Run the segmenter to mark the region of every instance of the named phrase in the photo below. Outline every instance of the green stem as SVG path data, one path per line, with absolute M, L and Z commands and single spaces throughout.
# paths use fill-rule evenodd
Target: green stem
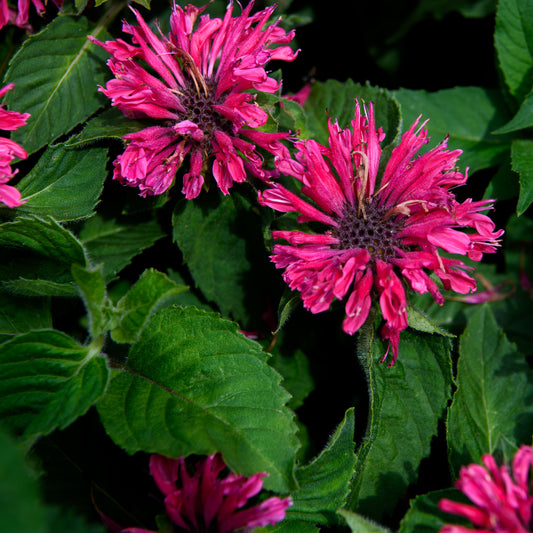
M 356 342 L 356 354 L 368 377 L 368 372 L 373 360 L 373 346 L 375 334 L 374 321 L 376 314 L 376 308 L 372 306 L 366 321 L 361 327 L 358 332 L 358 336 Z

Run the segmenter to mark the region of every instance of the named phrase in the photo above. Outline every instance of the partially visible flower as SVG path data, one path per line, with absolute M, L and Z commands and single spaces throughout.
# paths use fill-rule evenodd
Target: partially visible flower
M 498 467 L 493 457 L 488 454 L 482 457 L 484 466 L 473 464 L 461 468 L 456 487 L 464 493 L 471 501 L 473 505 L 464 504 L 447 499 L 442 499 L 439 503 L 439 508 L 443 511 L 465 517 L 473 523 L 474 529 L 456 525 L 447 525 L 440 529 L 440 533 L 469 533 L 473 531 L 491 533 L 528 533 L 532 531 L 533 492 L 531 488 L 530 471 L 533 461 L 533 449 L 529 446 L 522 445 L 514 456 L 511 473 L 508 466 L 502 466 Z
M 10 180 L 18 171 L 12 169 L 10 165 L 15 157 L 22 159 L 27 158 L 27 153 L 20 145 L 8 138 L 0 136 L 0 202 L 11 208 L 16 207 L 24 203 L 18 190 L 14 187 L 7 184 Z M 6 110 L 1 104 L 0 107 L 0 131 L 13 131 L 24 125 L 30 114 Z M 14 84 L 9 84 L 0 89 L 0 99 L 10 90 L 14 88 Z
M 516 288 L 513 280 L 506 280 L 495 285 L 494 285 L 484 276 L 479 272 L 475 275 L 481 282 L 485 290 L 464 296 L 459 296 L 449 297 L 450 300 L 459 301 L 470 304 L 479 304 L 502 300 L 507 298 L 515 292 Z M 504 291 L 503 289 L 511 284 L 510 289 Z
M 223 475 L 226 466 L 220 454 L 213 454 L 199 461 L 192 477 L 187 470 L 183 456 L 178 460 L 152 454 L 150 461 L 150 471 L 157 485 L 165 496 L 165 504 L 168 517 L 178 528 L 179 532 L 191 532 L 230 533 L 238 530 L 273 525 L 285 518 L 285 510 L 293 504 L 290 498 L 271 497 L 252 507 L 245 507 L 248 501 L 261 491 L 264 477 L 269 474 L 257 473 L 248 478 L 231 473 Z M 124 533 L 155 533 L 141 528 L 127 528 Z
M 253 1 L 236 17 L 232 17 L 233 5 L 230 1 L 224 19 L 201 16 L 195 30 L 196 21 L 205 8 L 188 5 L 185 9 L 175 4 L 170 19 L 171 30 L 167 38 L 153 33 L 138 12 L 132 8 L 139 25 L 123 24 L 123 31 L 132 35 L 132 45 L 122 40 L 100 42 L 89 35 L 90 40 L 101 46 L 112 55 L 107 64 L 115 76 L 101 91 L 128 117 L 154 119 L 154 125 L 139 132 L 123 136 L 128 143 L 125 152 L 115 160 L 114 178 L 125 185 L 139 187 L 141 196 L 161 194 L 170 187 L 186 156 L 190 157 L 188 170 L 183 177 L 183 192 L 188 200 L 197 197 L 203 186 L 208 163 L 212 161 L 212 173 L 220 190 L 226 195 L 234 182 L 243 182 L 249 173 L 266 180 L 277 172 L 263 168 L 263 160 L 257 149 L 257 145 L 273 154 L 287 157 L 288 149 L 280 142 L 290 134 L 261 132 L 257 129 L 267 122 L 268 114 L 255 103 L 256 92 L 274 93 L 281 84 L 269 76 L 264 67 L 271 60 L 293 61 L 297 54 L 288 46 L 271 46 L 290 43 L 295 31 L 286 32 L 275 23 L 267 24 L 275 5 L 250 16 Z
M 7 0 L 0 0 L 0 29 L 9 23 L 25 29 L 32 29 L 28 22 L 29 18 L 29 14 L 30 0 L 19 0 L 17 4 L 17 9 L 9 6 Z M 31 2 L 39 15 L 42 16 L 46 9 L 46 0 L 44 3 L 40 0 L 31 0 Z M 54 3 L 58 8 L 62 6 L 64 0 L 53 0 Z
M 457 202 L 451 188 L 466 183 L 467 177 L 454 168 L 461 150 L 448 151 L 446 138 L 440 145 L 415 158 L 419 149 L 429 141 L 424 124 L 418 128 L 418 119 L 402 137 L 401 143 L 393 150 L 382 176 L 378 176 L 383 132 L 375 127 L 372 103 L 363 115 L 357 102 L 352 128 L 343 129 L 329 119 L 329 146 L 323 146 L 313 140 L 296 142 L 296 160 L 278 157 L 276 164 L 281 173 L 293 176 L 302 183 L 301 194 L 295 194 L 277 182 L 258 196 L 260 203 L 282 212 L 299 212 L 298 222 L 316 222 L 317 233 L 298 231 L 273 231 L 273 239 L 284 239 L 288 245 L 275 244 L 271 260 L 284 272 L 283 277 L 291 289 L 299 289 L 305 307 L 315 314 L 327 310 L 334 299 L 346 299 L 343 329 L 349 334 L 356 332 L 366 321 L 373 301 L 379 301 L 385 323 L 381 330 L 382 337 L 388 340 L 393 353 L 391 364 L 397 359 L 400 333 L 407 325 L 405 285 L 421 294 L 429 292 L 441 306 L 444 299 L 435 282 L 426 271 L 434 272 L 446 289 L 465 294 L 476 289 L 476 281 L 468 275 L 469 268 L 462 261 L 441 256 L 439 249 L 455 254 L 463 254 L 475 261 L 480 261 L 484 253 L 494 252 L 504 230 L 494 231 L 493 221 L 479 212 L 492 207 L 493 200 Z M 311 201 L 302 200 L 303 194 Z
M 305 103 L 310 94 L 311 90 L 311 83 L 306 83 L 300 90 L 293 94 L 287 95 L 286 94 L 286 98 L 295 102 L 302 106 L 304 106 Z

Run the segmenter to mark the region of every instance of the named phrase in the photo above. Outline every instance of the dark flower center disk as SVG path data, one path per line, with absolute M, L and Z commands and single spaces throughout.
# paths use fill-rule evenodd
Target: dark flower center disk
M 367 250 L 373 258 L 378 258 L 385 261 L 397 255 L 395 248 L 402 248 L 401 241 L 396 236 L 403 226 L 401 219 L 396 215 L 385 217 L 386 209 L 378 208 L 371 203 L 364 202 L 365 214 L 358 212 L 358 206 L 345 204 L 342 217 L 335 217 L 339 227 L 332 229 L 332 235 L 338 239 L 340 249 L 362 248 Z
M 224 98 L 215 99 L 215 84 L 211 81 L 207 81 L 206 85 L 208 90 L 206 95 L 202 87 L 197 88 L 191 79 L 188 87 L 181 89 L 182 95 L 180 98 L 182 104 L 186 111 L 181 114 L 180 120 L 189 120 L 197 125 L 204 133 L 204 140 L 197 142 L 204 148 L 208 148 L 216 130 L 220 130 L 229 135 L 233 135 L 232 122 L 212 107 L 223 102 Z

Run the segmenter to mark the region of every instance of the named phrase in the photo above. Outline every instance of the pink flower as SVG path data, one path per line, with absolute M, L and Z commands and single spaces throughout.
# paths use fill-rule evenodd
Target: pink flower
M 293 61 L 296 55 L 289 46 L 270 47 L 276 44 L 287 44 L 294 38 L 294 31 L 287 33 L 275 23 L 265 26 L 275 7 L 271 6 L 251 16 L 252 2 L 236 17 L 232 16 L 233 5 L 231 1 L 223 19 L 198 16 L 206 9 L 188 5 L 185 9 L 175 4 L 170 20 L 171 30 L 167 38 L 153 33 L 138 12 L 132 8 L 139 25 L 123 24 L 123 31 L 132 35 L 132 45 L 120 39 L 103 43 L 88 37 L 111 54 L 108 65 L 116 77 L 100 89 L 127 117 L 154 119 L 154 125 L 140 132 L 123 136 L 128 143 L 125 152 L 115 160 L 114 178 L 126 185 L 139 187 L 141 196 L 160 194 L 170 186 L 185 157 L 189 156 L 189 170 L 183 177 L 183 192 L 188 200 L 197 197 L 204 184 L 208 163 L 212 158 L 212 173 L 221 191 L 226 194 L 234 182 L 243 182 L 250 173 L 264 180 L 277 172 L 263 169 L 263 159 L 257 151 L 257 145 L 275 155 L 288 156 L 288 150 L 281 142 L 289 133 L 269 133 L 256 130 L 267 122 L 268 116 L 255 102 L 255 92 L 274 93 L 281 84 L 269 76 L 264 65 L 271 60 Z
M 474 464 L 461 468 L 456 487 L 466 495 L 474 505 L 463 504 L 446 499 L 442 499 L 439 503 L 439 508 L 446 512 L 463 516 L 470 520 L 477 528 L 473 529 L 454 525 L 447 525 L 440 529 L 440 533 L 468 533 L 472 531 L 477 531 L 501 533 L 527 533 L 531 531 L 531 522 L 533 506 L 533 494 L 531 493 L 529 475 L 533 460 L 533 449 L 529 446 L 522 445 L 514 456 L 511 474 L 507 466 L 498 467 L 493 457 L 487 453 L 482 459 L 485 466 Z
M 150 471 L 156 483 L 165 496 L 165 504 L 168 517 L 178 526 L 179 530 L 192 532 L 209 531 L 213 533 L 228 533 L 245 528 L 262 527 L 275 524 L 285 518 L 285 510 L 293 504 L 290 498 L 271 497 L 252 507 L 244 508 L 248 501 L 259 493 L 262 487 L 262 479 L 269 474 L 263 473 L 254 474 L 248 478 L 230 473 L 226 476 L 221 475 L 226 466 L 220 454 L 213 454 L 199 461 L 192 477 L 187 471 L 183 457 L 178 460 L 152 454 L 150 461 Z M 123 532 L 134 533 L 153 533 L 141 528 L 128 528 Z
M 10 180 L 19 170 L 12 170 L 10 165 L 15 157 L 22 159 L 27 157 L 26 151 L 19 145 L 10 139 L 0 135 L 0 202 L 11 208 L 16 207 L 24 203 L 18 190 L 14 187 L 7 184 Z M 0 106 L 0 130 L 5 131 L 13 131 L 24 125 L 30 114 L 6 110 L 1 104 Z M 9 84 L 0 89 L 0 99 L 10 90 L 14 88 L 14 84 Z
M 25 29 L 31 29 L 29 22 L 28 24 L 29 16 L 30 0 L 22 0 L 18 0 L 17 10 L 9 6 L 7 0 L 0 0 L 0 29 L 9 23 Z M 46 0 L 44 3 L 40 0 L 31 0 L 31 2 L 39 15 L 43 15 L 46 9 Z M 57 7 L 61 7 L 63 0 L 52 0 Z
M 497 284 L 498 285 L 494 285 L 484 276 L 479 272 L 475 275 L 481 282 L 485 290 L 474 294 L 466 295 L 468 296 L 449 297 L 450 300 L 462 301 L 462 302 L 470 304 L 479 304 L 506 299 L 514 293 L 516 289 L 513 280 L 507 280 Z M 509 290 L 503 290 L 507 285 L 511 285 Z
M 275 161 L 281 173 L 293 176 L 302 183 L 301 193 L 294 193 L 277 182 L 258 196 L 260 203 L 283 212 L 299 212 L 298 222 L 316 222 L 325 229 L 316 233 L 298 231 L 274 231 L 273 238 L 285 240 L 288 245 L 274 245 L 272 259 L 277 268 L 285 269 L 283 276 L 290 288 L 300 290 L 305 307 L 315 314 L 328 309 L 334 299 L 346 299 L 343 329 L 349 334 L 356 332 L 366 321 L 373 301 L 378 301 L 385 321 L 381 334 L 393 348 L 392 365 L 397 358 L 400 332 L 408 326 L 406 308 L 406 286 L 421 294 L 429 292 L 440 305 L 444 299 L 437 285 L 427 272 L 435 272 L 445 289 L 465 294 L 476 289 L 476 281 L 468 275 L 469 268 L 462 261 L 441 256 L 438 248 L 479 261 L 485 253 L 495 251 L 503 231 L 495 231 L 493 222 L 479 211 L 491 208 L 493 200 L 457 202 L 450 188 L 465 183 L 467 177 L 454 169 L 460 150 L 448 151 L 446 139 L 435 148 L 415 158 L 415 154 L 429 140 L 423 124 L 417 131 L 418 119 L 404 135 L 400 144 L 393 151 L 382 176 L 378 176 L 383 132 L 375 127 L 372 104 L 362 115 L 357 102 L 352 128 L 343 129 L 329 119 L 329 146 L 323 146 L 313 140 L 296 142 L 296 160 L 280 157 Z M 302 199 L 304 194 L 310 201 Z

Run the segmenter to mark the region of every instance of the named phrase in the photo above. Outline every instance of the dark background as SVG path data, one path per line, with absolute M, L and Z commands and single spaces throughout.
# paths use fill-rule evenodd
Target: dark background
M 288 13 L 311 12 L 314 21 L 296 29 L 296 41 L 301 50 L 299 57 L 292 65 L 283 67 L 285 87 L 295 91 L 309 76 L 321 81 L 332 78 L 342 81 L 348 78 L 360 83 L 367 82 L 389 89 L 405 88 L 414 89 L 437 90 L 463 85 L 499 86 L 493 46 L 494 15 L 489 6 L 487 15 L 481 18 L 466 18 L 458 10 L 443 14 L 443 8 L 430 11 L 426 2 L 380 0 L 372 2 L 312 1 L 296 0 L 290 6 Z

